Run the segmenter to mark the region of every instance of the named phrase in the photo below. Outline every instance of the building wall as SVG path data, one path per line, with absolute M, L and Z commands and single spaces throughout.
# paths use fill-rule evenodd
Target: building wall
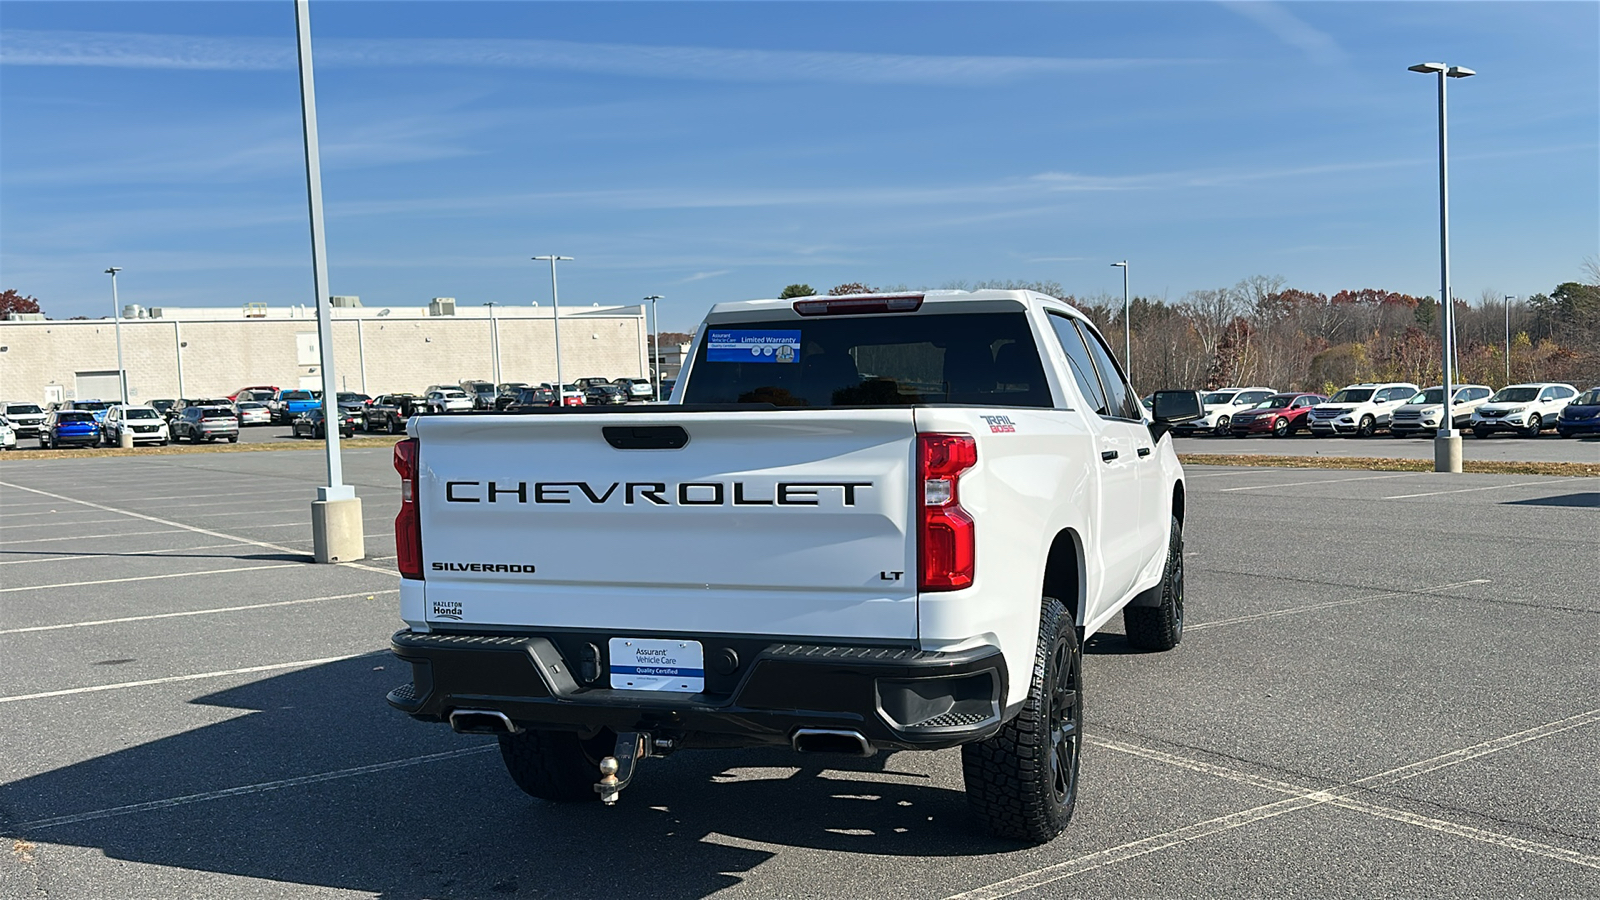
M 335 319 L 332 324 L 338 389 L 377 393 L 421 390 L 430 384 L 494 378 L 491 327 L 499 328 L 502 381 L 555 381 L 553 320 L 549 318 L 464 318 L 440 317 Z M 320 366 L 302 364 L 296 335 L 316 333 L 314 319 L 200 321 L 125 319 L 122 323 L 123 354 L 132 401 L 228 394 L 245 385 L 299 386 L 303 377 L 320 377 Z M 64 399 L 75 399 L 75 372 L 116 370 L 115 324 L 110 320 L 87 321 L 0 322 L 0 399 L 44 401 L 48 385 L 60 385 Z M 624 314 L 561 316 L 562 374 L 567 381 L 586 376 L 642 377 L 641 341 L 645 332 L 643 316 Z M 179 388 L 179 353 L 182 360 L 182 392 Z

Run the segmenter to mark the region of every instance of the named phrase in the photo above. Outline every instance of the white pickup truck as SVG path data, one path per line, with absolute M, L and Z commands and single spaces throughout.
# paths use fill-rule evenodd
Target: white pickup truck
M 391 641 L 413 677 L 387 697 L 402 712 L 467 733 L 497 734 L 506 768 L 523 791 L 546 800 L 615 800 L 641 759 L 682 749 L 764 746 L 869 755 L 880 750 L 962 748 L 966 790 L 975 816 L 997 836 L 1045 842 L 1065 828 L 1076 800 L 1083 704 L 1081 643 L 1122 612 L 1130 645 L 1163 651 L 1179 644 L 1183 625 L 1183 474 L 1166 431 L 1201 414 L 1198 393 L 1158 391 L 1147 417 L 1099 333 L 1065 302 L 1029 291 L 975 291 L 719 303 L 705 318 L 670 405 L 412 417 L 394 455 L 404 499 L 396 524 L 403 629 Z

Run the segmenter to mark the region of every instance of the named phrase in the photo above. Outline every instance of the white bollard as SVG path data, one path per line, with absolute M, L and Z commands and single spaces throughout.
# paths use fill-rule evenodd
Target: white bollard
M 131 449 L 135 447 L 132 433 L 126 429 L 122 429 L 119 433 L 119 447 L 123 449 Z

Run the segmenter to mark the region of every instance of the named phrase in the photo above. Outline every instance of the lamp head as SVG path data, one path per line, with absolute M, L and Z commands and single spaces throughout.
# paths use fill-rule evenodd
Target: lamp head
M 1478 74 L 1473 70 L 1459 66 L 1451 66 L 1446 72 L 1447 77 L 1458 78 L 1469 77 Z
M 1408 67 L 1409 71 L 1417 72 L 1427 74 L 1434 74 L 1443 72 L 1447 72 L 1449 68 L 1446 64 L 1437 62 L 1425 62 Z
M 1109 264 L 1113 267 L 1121 267 L 1126 268 L 1128 264 L 1126 260 L 1122 261 Z
M 116 273 L 122 271 L 121 267 L 111 267 L 105 270 L 105 274 L 109 274 L 115 276 Z
M 659 300 L 664 298 L 660 295 L 650 295 L 643 298 L 642 299 L 650 301 L 654 301 Z

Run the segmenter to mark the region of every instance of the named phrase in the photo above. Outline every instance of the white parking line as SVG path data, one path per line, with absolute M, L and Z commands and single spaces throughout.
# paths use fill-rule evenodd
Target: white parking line
M 232 543 L 145 551 L 134 553 L 94 553 L 0 561 L 0 566 L 46 562 L 66 562 L 95 559 L 112 558 L 139 558 L 190 551 L 222 548 L 236 546 Z
M 55 697 L 107 691 L 180 682 L 295 668 L 306 668 L 372 655 L 371 652 L 323 658 L 183 675 L 33 693 L 0 698 L 0 703 L 18 702 Z
M 1475 579 L 1467 581 L 1457 582 L 1404 591 L 1388 591 L 1354 598 L 1296 607 L 1188 625 L 1184 630 L 1192 631 L 1254 621 L 1276 618 L 1415 594 L 1430 594 L 1472 585 L 1489 583 L 1490 579 Z
M 188 572 L 182 572 L 99 580 L 5 588 L 0 589 L 0 593 L 22 592 L 60 588 L 79 587 L 141 581 L 170 579 L 204 575 L 224 574 L 293 567 L 304 565 L 304 563 L 280 563 L 268 565 L 238 567 Z
M 102 524 L 120 521 L 120 519 L 99 519 L 95 520 L 71 521 L 56 523 L 38 523 L 11 525 L 0 522 L 0 530 L 11 530 L 50 527 L 57 524 L 65 526 L 78 526 L 92 524 Z
M 1600 722 L 1600 709 L 1597 709 L 1360 779 L 1327 789 L 1312 791 L 1290 798 L 1197 823 L 1041 868 L 950 896 L 945 900 L 995 900 L 1042 887 L 1062 879 L 1298 810 L 1349 799 L 1348 795 L 1358 790 L 1388 784 L 1485 756 L 1561 732 Z
M 1404 499 L 1439 495 L 1492 490 L 1535 485 L 1548 485 L 1552 483 L 1549 479 L 1537 482 L 1527 482 L 1459 489 L 1446 490 L 1412 494 L 1392 496 L 1381 498 L 1385 500 Z
M 86 506 L 163 525 L 282 552 L 299 552 L 287 547 L 198 527 L 141 513 L 121 509 L 5 482 L 0 482 L 0 487 L 7 487 Z M 334 565 L 363 570 L 385 575 L 392 575 L 392 571 L 364 565 L 359 562 L 334 563 Z M 252 527 L 287 527 L 295 523 L 275 526 L 247 526 Z
M 1222 489 L 1218 492 L 1232 492 L 1252 490 L 1258 490 L 1350 482 L 1366 480 L 1376 480 L 1413 477 L 1424 473 L 1398 473 L 1393 474 L 1331 479 L 1322 479 L 1311 481 L 1257 485 Z
M 27 822 L 10 827 L 6 833 L 16 835 L 43 828 L 72 824 L 137 813 L 168 809 L 193 803 L 259 793 L 393 770 L 438 761 L 485 753 L 495 749 L 498 745 L 488 744 L 339 770 L 164 799 Z
M 59 630 L 171 618 L 216 614 L 248 610 L 297 605 L 361 597 L 371 599 L 380 594 L 398 593 L 398 589 L 385 589 L 319 597 L 197 610 L 173 612 L 50 625 L 23 627 L 0 630 L 1 635 Z
M 20 540 L 5 539 L 2 546 L 9 547 L 20 544 L 26 544 L 72 540 L 84 540 L 106 538 L 178 533 L 184 529 L 172 528 L 152 531 L 78 535 Z
M 1336 797 L 1328 801 L 1331 805 L 1432 830 L 1449 833 L 1523 852 L 1593 868 L 1600 868 L 1600 857 L 1476 828 L 1452 821 L 1419 815 L 1347 797 Z M 1222 778 L 1275 792 L 1305 795 L 1311 791 L 1306 787 L 1265 778 L 1225 767 L 1120 741 L 1087 737 L 1088 742 L 1104 748 Z

